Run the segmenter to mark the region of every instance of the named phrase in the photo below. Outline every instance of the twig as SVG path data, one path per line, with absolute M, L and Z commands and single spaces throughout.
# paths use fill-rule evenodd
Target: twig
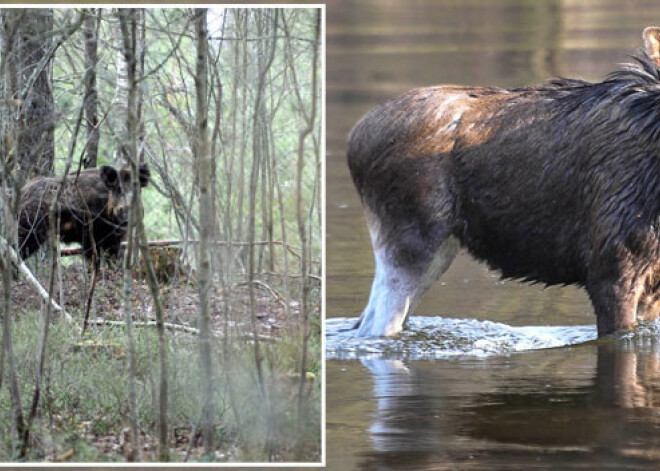
M 83 323 L 82 336 L 85 334 L 87 327 L 89 319 L 89 315 L 93 298 L 99 270 L 99 266 L 97 262 L 97 256 L 96 251 L 93 257 L 93 266 L 94 266 L 91 285 L 86 304 L 84 319 Z
M 286 304 L 282 295 L 281 295 L 266 283 L 259 280 L 252 280 L 252 284 L 262 287 L 269 291 L 272 296 L 284 307 L 286 307 Z M 232 288 L 235 288 L 239 286 L 248 286 L 250 282 L 242 282 L 234 285 Z
M 199 329 L 181 324 L 176 324 L 165 322 L 164 325 L 167 329 L 182 331 L 199 336 Z M 87 323 L 90 325 L 95 325 L 104 326 L 102 325 L 118 326 L 122 327 L 126 325 L 124 321 L 116 321 L 100 319 L 92 319 Z M 143 322 L 133 322 L 133 327 L 156 327 L 157 325 L 156 321 L 145 321 Z M 266 341 L 278 341 L 276 337 L 259 334 L 259 340 Z M 253 340 L 253 335 L 238 337 L 242 340 Z M 213 333 L 214 336 L 219 337 L 221 336 L 217 333 Z
M 199 334 L 199 330 L 195 328 L 187 326 L 181 324 L 165 323 L 165 327 L 174 330 L 178 330 L 183 331 L 194 334 Z M 127 324 L 123 321 L 116 321 L 100 319 L 90 319 L 88 322 L 89 325 L 103 325 L 120 326 L 124 326 Z M 157 321 L 145 321 L 143 322 L 134 322 L 132 326 L 139 327 L 146 327 L 150 326 L 157 327 Z
M 299 278 L 303 278 L 303 276 L 299 274 L 286 274 L 266 271 L 259 273 L 255 273 L 255 275 L 267 275 L 275 277 L 290 278 L 298 279 Z M 317 275 L 309 274 L 307 276 L 309 279 L 320 283 L 323 278 Z

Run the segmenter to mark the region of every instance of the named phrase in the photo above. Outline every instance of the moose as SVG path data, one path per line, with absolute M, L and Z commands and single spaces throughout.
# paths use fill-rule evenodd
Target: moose
M 105 252 L 111 256 L 118 256 L 120 252 L 120 244 L 125 234 L 128 221 L 128 211 L 132 195 L 132 171 L 127 169 L 117 169 L 111 166 L 82 170 L 78 175 L 74 174 L 67 175 L 58 208 L 59 230 L 60 240 L 65 243 L 81 243 L 85 258 L 92 260 L 95 249 L 98 256 Z M 48 177 L 38 177 L 31 180 L 22 188 L 18 211 L 18 240 L 21 258 L 27 258 L 46 242 L 48 237 L 50 208 L 62 178 Z M 148 185 L 150 178 L 150 171 L 145 163 L 139 167 L 139 180 L 141 188 Z
M 508 278 L 554 285 L 577 285 L 585 288 L 594 307 L 599 337 L 621 329 L 632 329 L 638 320 L 652 320 L 660 316 L 660 27 L 647 27 L 643 32 L 644 47 L 631 64 L 627 64 L 597 83 L 574 79 L 555 79 L 541 85 L 512 89 L 447 85 L 416 89 L 375 108 L 361 119 L 350 133 L 347 157 L 350 172 L 365 211 L 375 257 L 375 275 L 368 304 L 354 326 L 358 336 L 392 336 L 401 331 L 425 292 L 446 270 L 461 247 Z

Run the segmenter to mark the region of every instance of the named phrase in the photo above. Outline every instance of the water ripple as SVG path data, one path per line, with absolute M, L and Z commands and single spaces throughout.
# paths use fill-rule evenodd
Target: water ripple
M 529 326 L 519 327 L 488 321 L 423 316 L 410 318 L 406 330 L 396 337 L 390 338 L 357 338 L 355 330 L 350 330 L 356 318 L 334 318 L 326 320 L 326 359 L 362 359 L 375 358 L 430 359 L 449 358 L 462 356 L 483 357 L 522 351 L 558 347 L 577 344 L 596 339 L 597 335 L 595 325 L 568 326 Z

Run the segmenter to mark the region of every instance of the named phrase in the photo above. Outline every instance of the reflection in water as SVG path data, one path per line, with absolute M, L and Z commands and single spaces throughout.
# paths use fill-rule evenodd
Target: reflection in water
M 373 452 L 365 469 L 373 468 L 375 463 L 383 465 L 378 467 L 386 469 L 398 463 L 405 464 L 407 469 L 419 469 L 427 465 L 445 461 L 441 456 L 440 436 L 441 432 L 437 429 L 438 413 L 434 412 L 430 399 L 419 392 L 415 370 L 409 370 L 401 360 L 370 359 L 360 362 L 369 369 L 374 379 L 374 395 L 378 407 L 369 430 Z
M 379 413 L 375 418 L 369 430 L 374 444 L 374 449 L 381 452 L 413 449 L 418 450 L 433 450 L 435 441 L 424 436 L 433 429 L 430 423 L 425 426 L 424 421 L 429 417 L 425 414 L 413 417 L 399 416 L 391 413 L 396 410 L 396 404 L 413 403 L 418 400 L 414 385 L 414 379 L 410 377 L 411 371 L 399 360 L 393 360 L 372 359 L 370 360 L 362 360 L 362 364 L 368 368 L 376 380 L 374 387 L 374 395 L 377 399 Z M 425 432 L 412 434 L 409 432 L 411 427 Z M 382 417 L 380 411 L 385 411 Z
M 628 340 L 610 341 L 584 345 L 571 351 L 565 349 L 518 354 L 510 358 L 464 364 L 448 362 L 437 365 L 419 361 L 406 364 L 400 360 L 377 359 L 361 360 L 373 379 L 376 404 L 369 429 L 373 450 L 365 455 L 364 469 L 389 469 L 393 462 L 406 462 L 410 469 L 433 469 L 445 465 L 504 468 L 509 469 L 543 465 L 556 469 L 605 463 L 610 469 L 660 467 L 660 342 L 656 335 Z

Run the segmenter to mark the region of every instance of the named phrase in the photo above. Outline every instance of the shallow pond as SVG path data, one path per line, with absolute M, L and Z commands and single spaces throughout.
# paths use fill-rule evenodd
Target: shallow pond
M 654 1 L 575 0 L 529 1 L 524 0 L 368 1 L 330 2 L 327 11 L 327 153 L 327 441 L 328 469 L 597 469 L 657 469 L 660 465 L 660 335 L 654 324 L 636 335 L 596 342 L 593 311 L 584 292 L 576 288 L 551 288 L 500 280 L 497 274 L 462 253 L 417 309 L 409 331 L 393 341 L 357 341 L 345 329 L 364 307 L 373 276 L 373 257 L 362 211 L 344 162 L 347 134 L 360 116 L 377 104 L 416 86 L 449 83 L 514 87 L 538 82 L 553 76 L 576 76 L 597 81 L 641 46 L 641 29 L 660 20 L 660 4 Z

